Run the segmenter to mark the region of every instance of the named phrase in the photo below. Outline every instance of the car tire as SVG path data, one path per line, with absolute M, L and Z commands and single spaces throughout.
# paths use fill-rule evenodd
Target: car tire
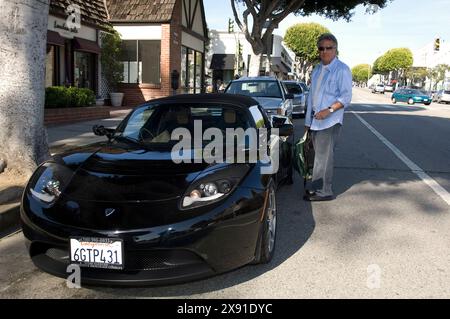
M 413 99 L 411 98 L 409 98 L 407 103 L 410 105 L 413 105 L 415 103 Z
M 423 103 L 428 106 L 429 105 L 432 103 Z
M 272 259 L 274 254 L 276 238 L 277 215 L 276 198 L 276 190 L 273 181 L 271 181 L 268 188 L 267 201 L 265 206 L 265 210 L 260 232 L 257 246 L 255 252 L 255 257 L 251 264 L 264 264 L 269 263 Z
M 391 99 L 393 104 L 396 104 L 397 102 L 396 98 L 393 98 Z

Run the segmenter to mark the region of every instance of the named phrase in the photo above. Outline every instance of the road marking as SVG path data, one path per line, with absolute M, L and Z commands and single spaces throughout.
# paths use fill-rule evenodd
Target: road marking
M 434 191 L 438 195 L 450 206 L 450 194 L 422 169 L 417 165 L 413 162 L 396 147 L 374 128 L 359 115 L 354 112 L 351 112 L 379 139 L 402 161 L 410 168 L 413 173 L 414 173 Z

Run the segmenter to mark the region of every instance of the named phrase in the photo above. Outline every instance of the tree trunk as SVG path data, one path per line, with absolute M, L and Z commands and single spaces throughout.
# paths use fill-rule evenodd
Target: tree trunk
M 5 159 L 8 169 L 28 175 L 33 171 L 37 164 L 44 160 L 48 155 L 48 148 L 46 131 L 44 125 L 45 73 L 46 47 L 49 7 L 50 0 L 0 0 L 0 137 L 0 158 Z
M 259 76 L 260 68 L 261 66 L 262 54 L 257 55 L 252 52 L 251 57 L 249 68 L 249 76 L 252 77 Z

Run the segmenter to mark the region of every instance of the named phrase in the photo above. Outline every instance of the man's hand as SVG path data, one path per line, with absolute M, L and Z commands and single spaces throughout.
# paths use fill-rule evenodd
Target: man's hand
M 331 113 L 328 108 L 323 110 L 322 110 L 314 115 L 314 118 L 318 120 L 322 120 L 329 116 Z
M 309 132 L 310 127 L 309 126 L 305 126 L 305 134 L 308 130 Z

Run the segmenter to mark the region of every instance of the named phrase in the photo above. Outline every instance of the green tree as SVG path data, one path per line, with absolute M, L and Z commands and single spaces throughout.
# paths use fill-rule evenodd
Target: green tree
M 429 70 L 428 75 L 432 80 L 434 83 L 433 88 L 431 89 L 436 89 L 437 84 L 445 79 L 445 75 L 446 71 L 450 71 L 450 65 L 444 64 L 440 64 Z
M 252 47 L 253 52 L 250 65 L 250 76 L 258 75 L 259 73 L 263 53 L 268 52 L 267 48 L 272 36 L 274 30 L 283 19 L 291 13 L 294 13 L 300 16 L 307 16 L 313 14 L 321 15 L 334 20 L 342 18 L 349 21 L 353 14 L 353 9 L 358 5 L 362 4 L 368 8 L 367 13 L 375 13 L 379 8 L 383 8 L 389 0 L 344 0 L 340 1 L 330 0 L 230 0 L 236 22 L 239 27 Z M 270 55 L 268 57 L 270 61 Z
M 371 74 L 370 69 L 370 65 L 368 64 L 359 64 L 352 68 L 352 72 L 353 80 L 354 81 L 360 84 L 364 82 L 367 82 L 369 77 Z
M 311 70 L 313 65 L 320 61 L 317 46 L 317 39 L 321 34 L 331 32 L 325 27 L 316 23 L 299 23 L 287 29 L 284 39 L 284 41 L 289 48 L 295 53 L 300 66 L 301 77 L 304 81 L 307 72 Z
M 107 32 L 105 36 L 102 41 L 102 51 L 101 58 L 102 72 L 106 80 L 114 92 L 117 92 L 117 87 L 119 83 L 123 81 L 123 64 L 119 61 L 121 61 L 121 39 L 119 34 L 113 27 L 108 27 Z
M 426 79 L 429 74 L 429 72 L 426 67 L 411 67 L 406 70 L 405 71 L 405 77 L 409 79 L 410 79 L 413 84 L 419 82 L 423 83 Z

